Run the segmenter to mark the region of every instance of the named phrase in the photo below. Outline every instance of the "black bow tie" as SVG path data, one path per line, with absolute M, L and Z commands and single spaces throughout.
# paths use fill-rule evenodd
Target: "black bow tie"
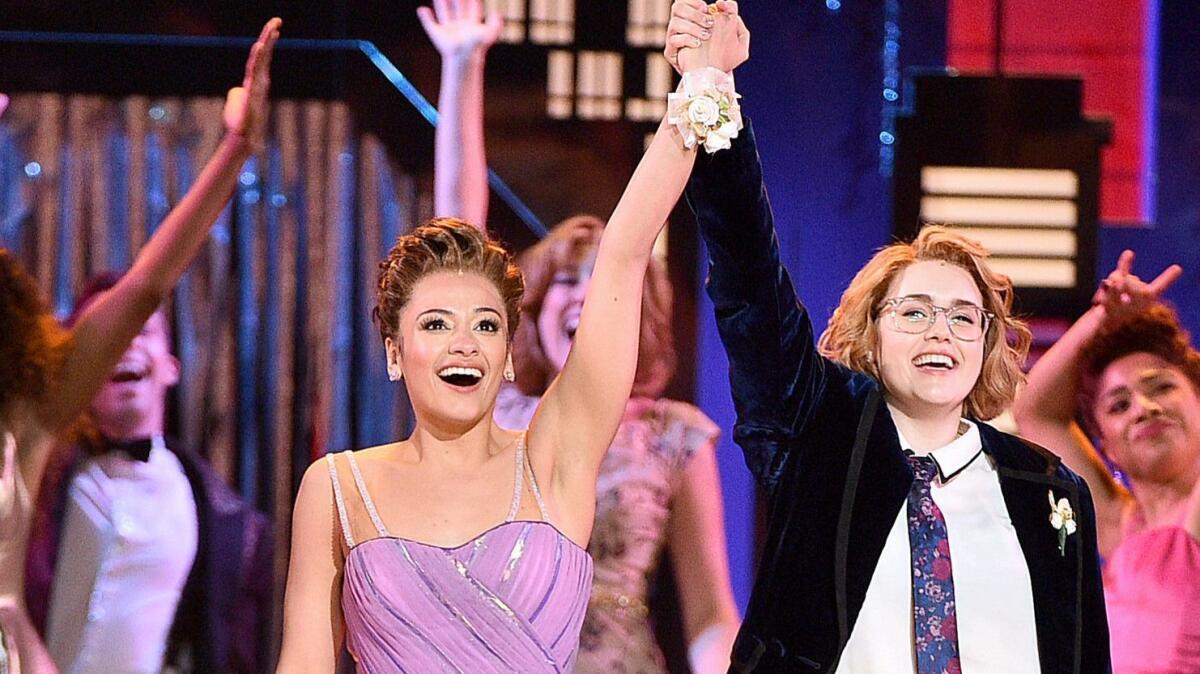
M 133 460 L 144 462 L 148 462 L 153 443 L 151 438 L 127 440 L 117 440 L 106 438 L 108 452 L 119 451 L 124 453 Z

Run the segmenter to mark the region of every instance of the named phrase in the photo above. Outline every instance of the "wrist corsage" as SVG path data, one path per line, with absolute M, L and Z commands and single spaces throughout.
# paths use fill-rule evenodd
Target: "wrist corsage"
M 692 149 L 701 143 L 709 154 L 730 147 L 731 139 L 736 138 L 743 124 L 732 75 L 713 67 L 707 67 L 703 69 L 685 72 L 676 92 L 668 94 L 668 122 L 676 127 L 682 138 L 686 148 Z

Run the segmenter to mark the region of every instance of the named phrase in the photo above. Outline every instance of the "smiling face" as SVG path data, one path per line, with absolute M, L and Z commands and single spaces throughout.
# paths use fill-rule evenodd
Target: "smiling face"
M 548 363 L 553 368 L 552 377 L 562 370 L 572 345 L 574 336 L 578 326 L 583 304 L 590 282 L 596 254 L 592 251 L 577 265 L 565 266 L 556 271 L 545 293 L 536 321 L 539 340 Z
M 440 271 L 423 276 L 413 287 L 411 298 L 400 311 L 398 335 L 385 339 L 389 370 L 402 374 L 418 420 L 433 427 L 460 432 L 490 418 L 502 380 L 508 352 L 505 306 L 497 287 L 484 277 L 470 272 Z
M 1191 382 L 1182 371 L 1158 355 L 1145 352 L 1134 352 L 1113 360 L 1103 371 L 1099 380 L 1092 413 L 1104 450 L 1131 478 L 1165 483 L 1181 479 L 1194 481 L 1200 459 L 1200 397 Z
M 102 432 L 111 437 L 120 439 L 141 438 L 162 433 L 164 429 L 167 395 L 168 389 L 178 383 L 180 372 L 178 360 L 171 353 L 167 319 L 162 311 L 157 311 L 147 321 L 121 357 L 109 378 L 92 401 L 91 410 Z
M 877 322 L 879 370 L 889 402 L 911 416 L 926 416 L 930 414 L 961 414 L 962 405 L 978 381 L 983 365 L 985 338 L 967 341 L 955 335 L 948 326 L 954 312 L 935 312 L 934 324 L 923 332 L 913 334 L 896 329 L 888 307 L 883 309 Z M 887 298 L 909 297 L 924 300 L 936 307 L 947 308 L 982 305 L 982 297 L 971 275 L 960 267 L 943 262 L 923 261 L 911 264 L 896 275 L 889 287 Z M 928 317 L 914 315 L 910 307 L 898 307 L 896 321 L 918 321 Z

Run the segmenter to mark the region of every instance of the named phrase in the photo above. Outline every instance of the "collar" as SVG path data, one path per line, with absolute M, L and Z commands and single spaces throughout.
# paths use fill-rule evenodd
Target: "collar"
M 948 444 L 930 451 L 927 455 L 933 459 L 937 467 L 940 482 L 944 484 L 968 468 L 983 451 L 980 433 L 977 424 L 963 417 L 960 421 L 960 428 L 966 428 L 963 432 Z M 911 445 L 897 425 L 896 430 L 901 447 L 907 453 L 914 453 Z
M 106 453 L 115 454 L 124 459 L 141 462 L 149 462 L 154 449 L 166 451 L 165 440 L 161 434 L 156 434 L 146 438 L 123 439 L 118 440 L 105 437 Z

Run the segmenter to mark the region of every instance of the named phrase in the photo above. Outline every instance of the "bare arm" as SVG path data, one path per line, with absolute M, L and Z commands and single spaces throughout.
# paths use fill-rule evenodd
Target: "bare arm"
M 668 533 L 668 541 L 683 613 L 683 624 L 692 672 L 696 674 L 718 674 L 728 670 L 731 650 L 740 622 L 732 593 L 727 557 L 720 483 L 715 456 L 715 438 L 698 449 L 685 466 L 680 483 L 674 491 Z
M 266 123 L 266 98 L 269 85 L 269 68 L 273 47 L 279 33 L 280 20 L 274 18 L 264 26 L 247 62 L 243 85 L 231 91 L 226 104 L 226 135 L 190 190 L 164 220 L 136 258 L 129 272 L 80 316 L 71 333 L 73 345 L 41 418 L 52 431 L 70 423 L 86 406 L 143 324 L 164 300 L 208 237 L 209 230 L 232 193 L 240 168 L 260 141 Z
M 1070 468 L 1086 479 L 1094 499 L 1100 536 L 1100 549 L 1103 554 L 1118 540 L 1121 521 L 1132 497 L 1109 473 L 1092 444 L 1074 421 L 1080 382 L 1081 355 L 1084 348 L 1106 325 L 1117 323 L 1157 302 L 1160 294 L 1183 273 L 1177 265 L 1173 265 L 1148 284 L 1132 274 L 1133 252 L 1124 251 L 1116 268 L 1102 284 L 1096 295 L 1095 303 L 1041 358 L 1030 372 L 1026 387 L 1016 399 L 1013 409 L 1021 434 L 1059 454 Z
M 436 0 L 432 8 L 422 7 L 417 10 L 422 25 L 441 55 L 442 65 L 438 106 L 439 120 L 435 133 L 435 215 L 459 217 L 485 230 L 489 196 L 483 127 L 484 67 L 487 51 L 497 38 L 502 25 L 498 15 L 491 15 L 484 19 L 481 0 Z
M 556 380 L 550 384 L 530 427 L 529 446 L 535 470 L 552 477 L 552 492 L 563 511 L 558 515 L 567 535 L 584 544 L 590 535 L 598 466 L 620 422 L 635 374 L 644 275 L 654 241 L 683 190 L 695 158 L 695 151 L 685 149 L 675 130 L 664 119 L 634 173 L 603 234 L 572 350 Z M 686 69 L 698 69 L 710 65 L 728 71 L 746 59 L 749 37 L 735 13 L 720 15 L 713 39 L 687 57 Z
M 335 508 L 331 479 L 325 461 L 321 460 L 311 465 L 305 473 L 297 498 L 293 517 L 291 554 L 284 603 L 284 617 L 282 647 L 277 672 L 290 674 L 300 672 L 333 672 L 344 639 L 345 627 L 340 605 L 344 549 Z
M 1103 510 L 1102 503 L 1107 499 L 1116 498 L 1120 487 L 1111 477 L 1088 440 L 1074 422 L 1079 385 L 1080 352 L 1105 323 L 1105 307 L 1097 304 L 1087 311 L 1038 361 L 1029 374 L 1027 384 L 1014 402 L 1013 412 L 1021 434 L 1059 454 L 1071 469 L 1086 479 L 1096 499 L 1097 507 Z
M 122 279 L 84 312 L 70 332 L 71 345 L 61 370 L 37 415 L 40 426 L 51 435 L 71 423 L 88 404 L 143 324 L 164 300 L 208 237 L 209 230 L 231 195 L 239 171 L 246 158 L 261 144 L 266 122 L 270 59 L 282 22 L 274 18 L 264 26 L 247 62 L 243 84 L 230 91 L 225 110 L 226 135 L 190 190 L 160 225 Z M 30 457 L 26 479 L 30 485 L 38 484 L 46 456 Z

